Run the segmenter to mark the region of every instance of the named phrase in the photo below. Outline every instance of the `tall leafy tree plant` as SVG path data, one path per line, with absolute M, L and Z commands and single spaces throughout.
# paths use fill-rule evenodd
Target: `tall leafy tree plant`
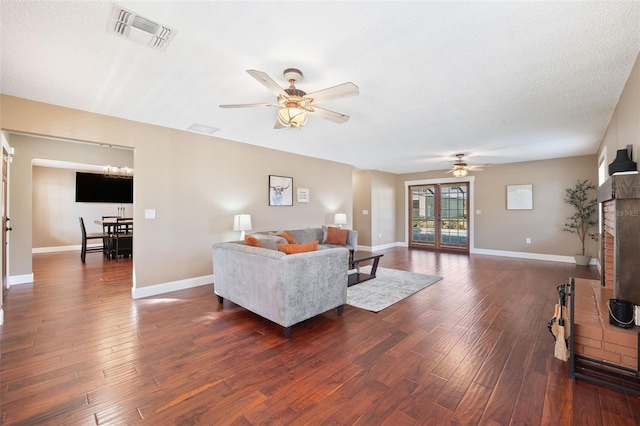
M 566 188 L 564 201 L 575 208 L 575 213 L 571 216 L 567 218 L 567 222 L 564 225 L 564 231 L 577 234 L 581 243 L 581 255 L 585 256 L 585 244 L 587 237 L 597 241 L 599 235 L 595 232 L 590 232 L 598 223 L 596 219 L 596 210 L 598 203 L 596 198 L 592 198 L 591 193 L 597 188 L 588 180 L 578 180 L 573 188 Z

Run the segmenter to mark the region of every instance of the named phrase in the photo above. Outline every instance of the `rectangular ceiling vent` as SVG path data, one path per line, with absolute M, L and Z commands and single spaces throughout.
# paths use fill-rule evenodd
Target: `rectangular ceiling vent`
M 133 11 L 118 5 L 114 4 L 109 27 L 109 30 L 139 43 L 147 45 L 158 50 L 164 51 L 178 31 L 165 25 L 156 22 Z

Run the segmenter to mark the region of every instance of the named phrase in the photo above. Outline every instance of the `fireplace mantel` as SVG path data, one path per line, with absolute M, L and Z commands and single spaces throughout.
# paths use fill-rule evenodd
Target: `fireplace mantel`
M 613 288 L 613 298 L 629 301 L 636 305 L 640 305 L 640 174 L 628 174 L 626 175 L 612 175 L 598 190 L 598 202 L 602 203 L 603 228 L 601 242 L 601 256 L 602 286 Z

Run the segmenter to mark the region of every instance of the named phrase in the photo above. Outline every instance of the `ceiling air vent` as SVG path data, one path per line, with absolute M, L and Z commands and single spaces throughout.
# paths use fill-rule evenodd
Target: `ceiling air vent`
M 149 46 L 158 50 L 164 51 L 177 31 L 165 25 L 156 22 L 133 11 L 114 4 L 113 10 L 109 26 L 109 30 L 135 41 Z

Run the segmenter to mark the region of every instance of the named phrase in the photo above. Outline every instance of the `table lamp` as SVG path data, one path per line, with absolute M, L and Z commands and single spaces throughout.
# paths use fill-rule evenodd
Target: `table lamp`
M 245 239 L 245 231 L 252 229 L 251 215 L 247 214 L 240 214 L 234 216 L 234 222 L 233 231 L 241 231 L 241 239 Z
M 344 213 L 336 213 L 334 217 L 334 224 L 338 225 L 339 228 L 342 228 L 342 226 L 347 224 L 347 215 Z

